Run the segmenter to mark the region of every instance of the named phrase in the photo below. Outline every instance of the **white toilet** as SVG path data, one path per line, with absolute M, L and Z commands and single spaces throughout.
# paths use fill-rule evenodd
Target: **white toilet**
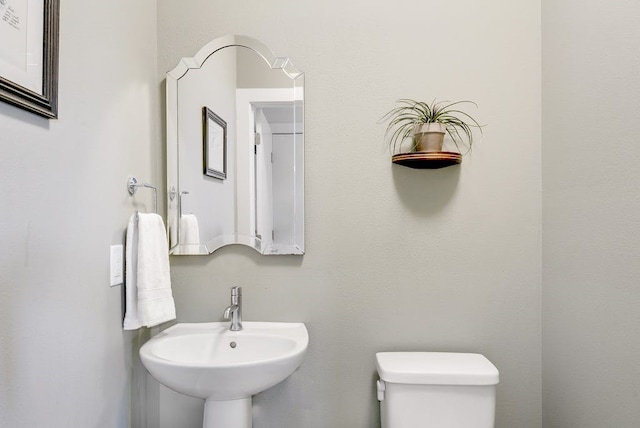
M 495 416 L 495 388 L 499 381 L 499 372 L 489 360 L 480 354 L 427 352 L 381 352 L 376 354 L 377 369 L 380 380 L 378 380 L 378 398 L 381 408 L 381 428 L 493 428 Z

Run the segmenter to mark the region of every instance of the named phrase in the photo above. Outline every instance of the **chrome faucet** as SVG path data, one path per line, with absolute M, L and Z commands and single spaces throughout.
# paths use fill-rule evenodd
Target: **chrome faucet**
M 230 331 L 239 331 L 243 329 L 242 324 L 242 302 L 241 287 L 237 286 L 231 288 L 231 305 L 226 308 L 223 316 L 225 320 L 231 320 Z

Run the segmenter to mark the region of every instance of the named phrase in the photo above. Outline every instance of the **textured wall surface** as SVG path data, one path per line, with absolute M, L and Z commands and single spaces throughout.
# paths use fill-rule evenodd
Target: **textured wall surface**
M 243 286 L 246 320 L 305 321 L 311 336 L 310 352 L 302 368 L 284 383 L 255 397 L 255 428 L 274 427 L 336 428 L 375 427 L 379 419 L 375 390 L 374 352 L 396 350 L 464 351 L 484 353 L 501 371 L 501 383 L 498 389 L 497 428 L 541 426 L 541 277 L 540 208 L 541 204 L 540 13 L 539 2 L 458 0 L 433 4 L 412 0 L 399 4 L 391 2 L 298 2 L 282 0 L 267 2 L 158 1 L 158 82 L 183 56 L 191 56 L 206 42 L 225 34 L 242 34 L 261 40 L 279 56 L 288 56 L 306 75 L 306 255 L 302 257 L 264 257 L 245 247 L 227 247 L 208 257 L 172 257 L 172 278 L 180 321 L 219 321 L 233 285 Z M 479 104 L 478 119 L 486 125 L 484 138 L 464 160 L 462 166 L 433 171 L 422 171 L 393 166 L 383 142 L 384 127 L 378 120 L 400 98 L 474 100 Z M 179 419 L 186 428 L 200 424 L 201 401 L 182 398 L 150 382 L 147 416 L 166 428 Z
M 153 210 L 150 191 L 141 191 L 132 199 L 126 190 L 128 176 L 162 184 L 160 105 L 156 74 L 156 4 L 154 0 L 101 2 L 80 0 L 61 1 L 60 22 L 59 119 L 49 121 L 0 102 L 0 290 L 0 427 L 130 427 L 131 364 L 139 333 L 123 333 L 121 287 L 109 288 L 109 245 L 122 243 L 128 218 L 135 209 Z
M 637 47 L 640 31 L 636 21 L 640 11 L 639 2 L 617 1 L 604 4 L 593 1 L 554 0 L 543 2 L 543 274 L 544 363 L 543 390 L 544 428 L 562 428 L 637 427 L 640 420 L 640 266 L 638 259 L 640 189 L 638 136 L 640 132 L 640 86 L 638 82 L 640 63 Z

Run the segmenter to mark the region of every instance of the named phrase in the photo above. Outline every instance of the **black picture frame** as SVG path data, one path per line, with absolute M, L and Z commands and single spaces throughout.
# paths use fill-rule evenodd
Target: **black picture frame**
M 206 106 L 202 108 L 203 128 L 203 173 L 207 176 L 223 180 L 227 178 L 227 123 L 210 109 Z
M 12 81 L 0 73 L 0 100 L 49 119 L 56 119 L 58 115 L 58 67 L 59 45 L 59 0 L 40 0 L 43 4 L 43 35 L 42 77 L 42 92 L 37 92 L 27 88 L 20 83 Z

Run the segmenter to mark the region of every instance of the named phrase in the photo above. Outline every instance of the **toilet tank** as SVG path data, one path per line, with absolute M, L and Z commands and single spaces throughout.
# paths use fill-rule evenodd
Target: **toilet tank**
M 378 386 L 378 396 L 381 408 L 381 428 L 493 428 L 495 419 L 495 388 L 499 381 L 499 371 L 484 355 L 465 353 L 419 352 L 381 352 L 376 354 L 376 364 L 379 377 Z

